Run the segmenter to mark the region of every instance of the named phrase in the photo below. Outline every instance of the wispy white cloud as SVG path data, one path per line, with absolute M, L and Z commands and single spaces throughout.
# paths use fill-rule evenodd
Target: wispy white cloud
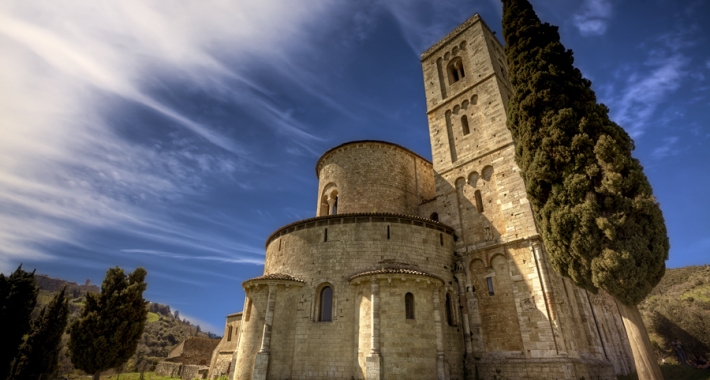
M 643 64 L 636 67 L 626 67 L 617 74 L 615 82 L 604 86 L 606 95 L 605 103 L 612 104 L 612 118 L 626 129 L 632 137 L 637 138 L 644 134 L 651 123 L 658 107 L 669 99 L 667 98 L 680 88 L 687 73 L 687 67 L 691 60 L 684 53 L 684 49 L 694 45 L 688 38 L 686 31 L 677 31 L 660 36 L 654 41 Z
M 225 256 L 206 256 L 188 255 L 155 250 L 145 249 L 123 249 L 122 252 L 131 253 L 136 253 L 154 255 L 160 257 L 178 260 L 193 260 L 214 261 L 223 263 L 238 264 L 246 264 L 263 265 L 264 261 L 259 259 L 237 258 L 233 258 Z
M 192 324 L 196 326 L 200 326 L 201 331 L 206 332 L 211 332 L 220 335 L 222 334 L 224 329 L 205 321 L 184 313 L 185 312 L 180 312 L 180 318 L 188 320 Z
M 203 236 L 173 222 L 171 203 L 199 196 L 209 191 L 209 179 L 239 181 L 252 166 L 250 142 L 218 125 L 212 125 L 156 94 L 155 88 L 164 88 L 166 80 L 179 81 L 192 91 L 219 95 L 231 94 L 231 102 L 253 112 L 266 125 L 275 125 L 274 132 L 307 150 L 318 138 L 260 89 L 250 73 L 254 62 L 269 62 L 276 66 L 291 66 L 290 76 L 311 68 L 293 65 L 288 54 L 309 50 L 313 42 L 305 25 L 322 19 L 334 7 L 331 1 L 313 1 L 307 6 L 294 7 L 289 1 L 216 1 L 208 3 L 165 3 L 157 1 L 129 0 L 102 5 L 89 1 L 9 1 L 0 3 L 0 88 L 0 208 L 0 270 L 7 270 L 9 263 L 19 258 L 48 259 L 52 256 L 39 247 L 47 243 L 82 244 L 82 234 L 91 229 L 108 229 L 201 249 L 205 252 L 243 252 L 232 255 L 231 260 L 252 256 L 257 248 L 241 245 L 225 237 Z M 165 132 L 156 137 L 133 139 L 119 122 L 126 104 L 146 110 L 165 121 Z M 151 126 L 138 126 L 137 130 L 148 130 Z
M 631 75 L 623 91 L 623 95 L 615 105 L 614 118 L 621 124 L 626 127 L 632 137 L 639 137 L 644 133 L 649 121 L 660 103 L 666 100 L 667 96 L 680 88 L 681 82 L 689 59 L 681 53 L 674 53 L 664 59 L 653 62 L 652 69 L 649 73 Z
M 425 51 L 429 47 L 448 33 L 457 25 L 475 13 L 475 7 L 481 5 L 473 2 L 458 0 L 442 0 L 434 2 L 423 0 L 388 0 L 380 3 L 386 10 L 395 17 L 406 39 L 413 51 L 417 56 Z M 500 10 L 500 2 L 493 1 L 493 6 Z
M 659 160 L 678 153 L 677 145 L 679 138 L 675 136 L 671 136 L 663 139 L 663 142 L 661 146 L 656 147 L 653 151 L 652 155 L 655 159 Z
M 610 0 L 585 0 L 582 9 L 574 15 L 573 20 L 575 25 L 582 35 L 587 36 L 601 35 L 605 34 L 612 14 L 612 5 Z

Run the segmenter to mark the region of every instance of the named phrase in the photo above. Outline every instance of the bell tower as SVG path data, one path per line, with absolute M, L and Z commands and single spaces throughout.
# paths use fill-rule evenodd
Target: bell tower
M 506 125 L 506 105 L 511 93 L 502 45 L 477 14 L 422 54 L 428 117 L 440 221 L 457 229 L 457 252 L 466 252 L 488 245 L 538 235 L 527 202 L 523 183 L 514 160 L 514 143 Z
M 584 359 L 610 360 L 620 368 L 629 368 L 623 344 L 607 344 L 601 339 L 596 307 L 592 307 L 587 293 L 553 271 L 537 229 L 515 158 L 515 145 L 506 123 L 506 106 L 512 92 L 507 76 L 506 60 L 502 45 L 477 13 L 421 55 L 424 77 L 436 196 L 435 210 L 441 222 L 454 228 L 454 260 L 461 304 L 467 363 L 485 378 L 498 376 L 502 367 L 508 368 L 503 375 L 515 378 L 528 371 L 563 371 L 564 365 L 575 365 L 578 376 L 559 375 L 547 378 L 612 377 L 610 362 L 596 370 Z M 602 312 L 618 327 L 620 319 L 617 314 Z M 557 364 L 548 364 L 550 358 Z

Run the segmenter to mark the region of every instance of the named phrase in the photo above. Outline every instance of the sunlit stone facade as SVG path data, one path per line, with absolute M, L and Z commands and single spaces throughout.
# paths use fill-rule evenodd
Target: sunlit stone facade
M 611 379 L 634 370 L 630 349 L 616 305 L 605 295 L 591 295 L 552 271 L 539 236 L 514 159 L 514 144 L 506 126 L 506 103 L 510 93 L 502 46 L 476 14 L 422 55 L 433 163 L 396 144 L 376 141 L 359 141 L 341 145 L 326 152 L 315 165 L 319 181 L 315 217 L 279 228 L 267 239 L 264 275 L 243 282 L 246 298 L 232 347 L 231 362 L 226 366 L 226 350 L 216 350 L 212 368 L 227 368 L 229 379 Z M 212 371 L 210 377 L 218 377 L 223 372 Z

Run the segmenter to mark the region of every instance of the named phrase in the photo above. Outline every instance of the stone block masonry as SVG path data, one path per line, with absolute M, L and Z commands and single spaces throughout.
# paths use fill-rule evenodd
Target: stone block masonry
M 545 248 L 539 236 L 514 157 L 516 147 L 506 126 L 506 104 L 511 92 L 501 44 L 476 14 L 424 53 L 422 59 L 433 163 L 396 144 L 378 141 L 354 141 L 326 151 L 316 164 L 318 187 L 315 217 L 283 226 L 267 238 L 264 275 L 243 282 L 247 300 L 237 326 L 239 334 L 229 346 L 223 340 L 213 354 L 211 377 L 225 370 L 231 379 L 434 379 L 443 380 L 484 379 L 612 379 L 635 370 L 619 313 L 604 295 L 591 295 L 552 271 Z

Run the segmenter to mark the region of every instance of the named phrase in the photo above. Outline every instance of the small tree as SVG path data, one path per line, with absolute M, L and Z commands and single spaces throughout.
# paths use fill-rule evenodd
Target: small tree
M 31 332 L 22 346 L 13 366 L 14 379 L 35 379 L 48 378 L 57 371 L 62 336 L 67 326 L 69 307 L 65 293 L 66 287 L 55 295 L 48 305 L 43 308 L 38 316 L 32 323 Z
M 513 95 L 509 102 L 508 125 L 516 144 L 516 160 L 521 169 L 531 207 L 554 269 L 594 294 L 600 288 L 615 297 L 623 318 L 640 379 L 662 379 L 646 330 L 636 305 L 658 284 L 664 274 L 669 245 L 663 216 L 639 161 L 630 155 L 635 146 L 627 133 L 609 118 L 606 106 L 597 103 L 591 84 L 573 65 L 573 54 L 561 44 L 557 27 L 540 21 L 528 0 L 504 0 L 503 27 Z
M 23 270 L 21 264 L 8 278 L 0 273 L 0 380 L 8 377 L 13 359 L 17 356 L 24 335 L 28 333 L 30 327 L 31 313 L 35 306 L 38 292 L 34 275 L 34 270 L 30 273 Z
M 70 335 L 69 346 L 72 362 L 75 367 L 93 375 L 95 380 L 99 380 L 101 371 L 116 367 L 124 363 L 135 353 L 138 342 L 144 330 L 147 314 L 146 302 L 143 298 L 143 293 L 146 288 L 145 277 L 147 273 L 144 268 L 138 268 L 127 277 L 121 268 L 116 267 L 109 269 L 103 282 L 100 294 L 86 293 L 86 302 L 80 317 L 70 327 Z

